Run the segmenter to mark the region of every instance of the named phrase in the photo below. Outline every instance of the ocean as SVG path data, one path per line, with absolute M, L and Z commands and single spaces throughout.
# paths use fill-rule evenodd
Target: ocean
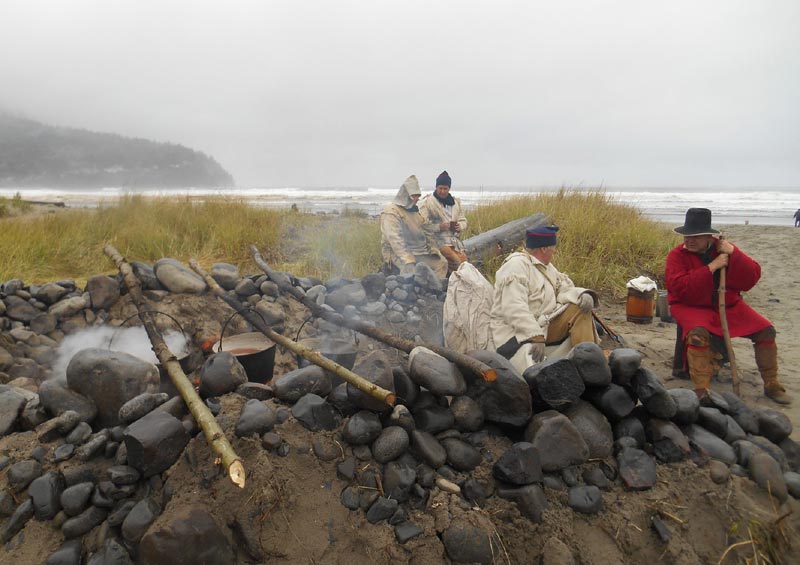
M 295 205 L 302 211 L 317 213 L 336 213 L 346 209 L 362 211 L 375 216 L 395 195 L 399 188 L 353 187 L 303 188 L 293 187 L 270 188 L 258 187 L 241 187 L 237 188 L 167 189 L 163 190 L 111 188 L 91 189 L 0 188 L 0 196 L 10 198 L 19 193 L 24 200 L 63 202 L 70 207 L 94 207 L 103 202 L 112 201 L 125 193 L 159 196 L 190 196 L 196 198 L 215 196 L 227 196 L 245 199 L 259 206 L 286 208 Z M 706 207 L 713 211 L 714 224 L 793 225 L 793 213 L 800 208 L 800 187 L 782 188 L 741 187 L 735 188 L 621 188 L 605 187 L 601 189 L 614 199 L 640 208 L 645 215 L 655 220 L 678 225 L 682 224 L 686 209 L 692 207 Z M 557 188 L 503 187 L 467 187 L 455 186 L 452 191 L 467 209 L 481 203 L 496 202 L 515 195 L 557 191 Z

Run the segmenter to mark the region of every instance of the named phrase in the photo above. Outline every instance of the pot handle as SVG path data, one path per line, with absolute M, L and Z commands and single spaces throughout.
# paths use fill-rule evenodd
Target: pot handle
M 222 351 L 222 347 L 223 337 L 226 329 L 230 321 L 237 315 L 242 315 L 242 312 L 247 311 L 252 312 L 258 315 L 262 320 L 266 326 L 269 326 L 265 318 L 262 313 L 253 308 L 245 308 L 241 311 L 238 310 L 233 312 L 226 320 L 222 327 L 220 334 L 218 353 Z
M 107 347 L 110 351 L 112 342 L 118 330 L 124 326 L 128 321 L 136 317 L 141 317 L 141 313 L 137 312 L 123 320 L 119 327 L 113 332 L 109 339 Z M 161 311 L 155 310 L 149 310 L 146 312 L 153 314 L 160 314 L 166 316 L 176 323 L 181 333 L 186 337 L 185 331 L 178 320 L 171 315 Z

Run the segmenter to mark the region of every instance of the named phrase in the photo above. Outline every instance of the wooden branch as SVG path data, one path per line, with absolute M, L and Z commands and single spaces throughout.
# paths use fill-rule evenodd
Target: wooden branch
M 193 270 L 201 276 L 214 294 L 243 316 L 247 321 L 274 342 L 330 372 L 374 398 L 393 407 L 396 399 L 395 394 L 370 382 L 337 363 L 308 348 L 289 339 L 271 329 L 259 316 L 226 293 L 218 284 L 199 264 L 195 259 L 191 259 L 189 263 Z
M 740 397 L 740 390 L 735 356 L 731 340 L 729 328 L 727 321 L 725 291 L 726 293 L 726 267 L 720 268 L 720 276 L 718 293 L 719 313 L 720 321 L 723 332 L 723 336 L 728 355 L 731 371 L 732 385 L 733 393 Z
M 349 319 L 337 313 L 322 308 L 314 302 L 310 300 L 287 280 L 268 266 L 255 246 L 251 245 L 250 250 L 255 262 L 280 289 L 289 294 L 309 309 L 314 316 L 321 317 L 329 322 L 361 333 L 386 344 L 396 349 L 409 353 L 417 346 L 422 346 L 447 359 L 466 371 L 488 382 L 496 381 L 496 371 L 484 363 L 476 359 L 442 346 L 423 343 L 416 343 L 410 340 L 389 334 L 371 324 L 366 323 L 360 320 Z
M 139 312 L 141 320 L 151 342 L 154 351 L 161 364 L 166 370 L 172 382 L 204 434 L 209 445 L 218 456 L 233 483 L 241 488 L 245 487 L 245 470 L 241 459 L 234 451 L 216 420 L 199 396 L 186 376 L 174 354 L 170 351 L 156 326 L 153 313 L 148 309 L 141 290 L 141 285 L 130 266 L 116 249 L 110 245 L 105 245 L 104 252 L 116 265 L 121 273 L 133 301 Z
M 472 263 L 480 263 L 496 255 L 507 254 L 515 250 L 525 239 L 527 229 L 541 226 L 546 224 L 547 218 L 542 212 L 510 222 L 472 237 L 464 241 L 466 252 Z

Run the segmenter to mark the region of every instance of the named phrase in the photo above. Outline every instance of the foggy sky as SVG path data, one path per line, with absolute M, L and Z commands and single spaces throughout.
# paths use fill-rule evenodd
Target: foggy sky
M 242 186 L 398 186 L 412 172 L 429 188 L 442 168 L 449 170 L 455 185 L 473 186 L 800 186 L 800 4 L 796 0 L 546 1 L 508 2 L 428 1 L 238 1 L 0 0 L 0 108 L 48 123 L 183 144 L 214 156 Z

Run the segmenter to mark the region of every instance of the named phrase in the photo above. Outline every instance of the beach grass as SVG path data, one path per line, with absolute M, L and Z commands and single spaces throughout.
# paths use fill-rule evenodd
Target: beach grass
M 4 243 L 0 261 L 0 281 L 19 277 L 29 284 L 71 278 L 81 283 L 94 274 L 114 272 L 114 267 L 101 251 L 107 242 L 115 246 L 127 259 L 152 263 L 165 256 L 185 262 L 194 257 L 209 269 L 213 262 L 229 262 L 245 273 L 259 272 L 249 255 L 249 245 L 255 244 L 271 267 L 301 276 L 312 276 L 324 279 L 334 276 L 360 277 L 381 267 L 379 222 L 374 218 L 346 209 L 339 215 L 320 215 L 255 206 L 243 199 L 220 197 L 200 200 L 189 198 L 127 196 L 94 209 L 67 209 L 45 216 L 6 217 L 0 220 Z M 592 192 L 563 190 L 485 203 L 467 213 L 470 226 L 466 237 L 541 211 L 560 227 L 558 252 L 553 262 L 579 285 L 623 297 L 627 280 L 642 274 L 658 279 L 663 271 L 665 255 L 678 239 L 664 226 L 645 218 L 635 207 L 617 202 L 600 190 Z M 502 258 L 498 258 L 482 267 L 490 281 Z

